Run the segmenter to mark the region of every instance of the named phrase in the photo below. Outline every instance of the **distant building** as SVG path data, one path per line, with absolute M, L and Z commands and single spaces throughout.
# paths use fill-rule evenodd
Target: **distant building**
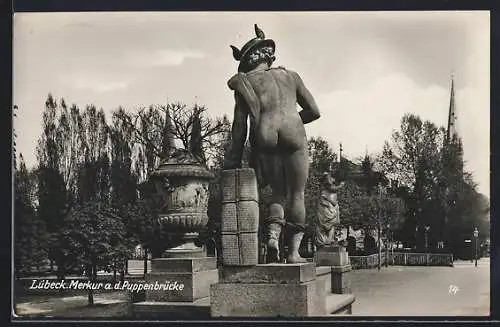
M 356 163 L 344 157 L 342 153 L 343 151 L 342 144 L 340 144 L 339 161 L 333 164 L 333 169 L 336 173 L 338 179 L 342 181 L 352 181 L 363 188 L 368 188 L 369 185 L 372 190 L 378 190 L 375 192 L 385 192 L 391 185 L 390 180 L 381 172 L 373 164 L 367 153 L 362 162 Z M 343 228 L 339 233 L 339 239 L 355 238 L 356 242 L 356 250 L 366 250 L 365 243 L 366 236 L 370 237 L 374 243 L 379 243 L 377 229 L 370 229 L 366 230 L 365 228 L 355 229 L 355 226 L 349 226 L 349 231 L 347 228 Z M 382 234 L 380 242 L 381 246 L 384 247 L 384 239 Z

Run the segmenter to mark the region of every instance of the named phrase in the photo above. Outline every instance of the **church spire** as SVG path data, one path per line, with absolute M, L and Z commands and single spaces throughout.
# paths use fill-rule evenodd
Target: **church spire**
M 456 127 L 456 122 L 457 118 L 456 114 L 455 101 L 454 79 L 454 75 L 452 71 L 451 78 L 451 87 L 450 98 L 449 111 L 448 118 L 447 133 L 446 137 L 447 141 L 449 141 L 453 140 L 453 137 L 457 134 Z
M 339 144 L 339 162 L 342 162 L 342 159 L 343 155 L 342 157 L 343 149 L 341 141 Z

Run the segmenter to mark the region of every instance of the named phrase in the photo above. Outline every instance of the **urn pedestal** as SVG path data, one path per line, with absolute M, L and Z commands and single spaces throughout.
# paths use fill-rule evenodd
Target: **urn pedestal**
M 155 186 L 159 213 L 158 218 L 159 225 L 166 237 L 164 245 L 166 249 L 162 253 L 161 257 L 152 259 L 152 272 L 146 275 L 145 283 L 151 285 L 175 285 L 166 289 L 152 289 L 146 290 L 145 301 L 133 304 L 133 317 L 140 318 L 171 319 L 196 318 L 206 318 L 210 317 L 209 293 L 210 285 L 218 282 L 218 274 L 216 257 L 207 257 L 205 247 L 196 244 L 200 232 L 208 222 L 207 210 L 209 194 L 208 190 L 209 182 L 212 177 L 209 171 L 187 152 L 179 150 L 163 163 L 153 173 L 150 179 Z

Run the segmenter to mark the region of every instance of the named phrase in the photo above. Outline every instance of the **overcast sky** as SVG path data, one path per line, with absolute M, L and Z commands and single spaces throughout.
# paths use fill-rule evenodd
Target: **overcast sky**
M 131 108 L 175 101 L 204 104 L 212 115 L 233 114 L 233 95 L 226 85 L 228 79 L 236 72 L 237 62 L 233 59 L 229 44 L 240 47 L 254 35 L 253 24 L 257 23 L 269 37 L 276 41 L 276 64 L 298 71 L 322 110 L 322 119 L 306 126 L 309 136 L 324 136 L 338 151 L 338 143 L 342 141 L 345 155 L 352 158 L 364 155 L 366 148 L 371 155 L 380 151 L 384 141 L 389 139 L 404 113 L 412 112 L 439 125 L 446 126 L 450 93 L 450 75 L 454 70 L 459 133 L 463 139 L 467 167 L 474 175 L 481 192 L 489 196 L 490 85 L 489 12 L 450 12 L 389 12 L 229 13 L 206 12 L 202 13 L 21 13 L 14 16 L 14 87 L 13 102 L 21 108 L 14 126 L 18 135 L 17 147 L 30 167 L 36 163 L 35 148 L 41 129 L 42 112 L 48 93 L 82 107 L 91 103 L 109 113 L 120 105 Z

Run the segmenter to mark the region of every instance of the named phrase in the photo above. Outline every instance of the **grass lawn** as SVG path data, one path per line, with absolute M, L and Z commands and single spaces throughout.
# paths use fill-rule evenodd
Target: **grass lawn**
M 122 292 L 103 293 L 94 295 L 94 305 L 88 306 L 88 299 L 86 294 L 70 296 L 32 296 L 20 298 L 16 301 L 15 310 L 18 317 L 52 317 L 57 318 L 62 317 L 83 318 L 106 317 L 110 318 L 127 317 L 129 314 L 129 309 L 131 304 L 127 292 Z

